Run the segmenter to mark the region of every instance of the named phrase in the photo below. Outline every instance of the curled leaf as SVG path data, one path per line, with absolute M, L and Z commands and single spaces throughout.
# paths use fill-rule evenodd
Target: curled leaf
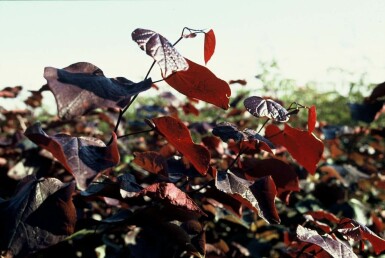
M 247 111 L 251 113 L 254 116 L 259 118 L 260 117 L 267 117 L 275 121 L 282 122 L 286 122 L 289 120 L 290 116 L 287 110 L 278 103 L 270 99 L 266 99 L 256 96 L 251 96 L 253 97 L 249 97 L 244 100 L 244 105 Z
M 308 110 L 308 132 L 311 133 L 314 131 L 317 119 L 317 115 L 316 108 L 313 104 Z
M 132 32 L 132 40 L 136 42 L 142 50 L 143 50 L 157 62 L 162 72 L 162 77 L 168 77 L 175 72 L 188 70 L 189 66 L 185 59 L 181 56 L 169 41 L 161 35 L 151 30 L 143 29 L 138 28 Z

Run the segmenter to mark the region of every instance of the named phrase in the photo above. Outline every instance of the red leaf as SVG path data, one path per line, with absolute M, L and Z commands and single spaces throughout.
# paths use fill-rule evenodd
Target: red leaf
M 327 252 L 334 257 L 357 257 L 357 256 L 350 247 L 345 244 L 344 243 L 337 240 L 335 240 L 327 236 L 320 236 L 315 230 L 311 230 L 300 225 L 298 225 L 297 230 L 297 236 L 300 240 L 305 242 L 310 243 L 317 245 L 321 247 Z
M 111 144 L 107 146 L 101 141 L 95 138 L 89 137 L 74 137 L 64 134 L 57 134 L 53 136 L 47 135 L 42 129 L 39 123 L 38 123 L 26 129 L 25 135 L 36 144 L 52 153 L 53 156 L 75 177 L 79 189 L 84 190 L 97 173 L 112 167 L 119 163 L 120 157 L 117 145 L 117 139 L 115 134 L 113 132 L 113 140 Z
M 183 209 L 193 213 L 198 216 L 202 215 L 207 216 L 192 199 L 185 193 L 178 188 L 172 183 L 167 183 L 161 182 L 163 183 L 156 183 L 149 186 L 144 189 L 136 194 L 136 196 L 142 196 L 144 195 L 149 197 L 158 201 L 162 201 L 166 205 L 171 205 L 177 208 Z
M 174 72 L 186 70 L 188 69 L 188 65 L 186 61 L 173 46 L 168 40 L 161 35 L 153 31 L 145 29 L 140 29 L 138 28 L 132 32 L 132 38 L 139 46 L 143 50 L 157 62 L 162 72 L 162 76 L 166 77 L 170 76 Z
M 173 75 L 164 79 L 167 83 L 178 91 L 187 96 L 191 98 L 195 98 L 215 105 L 224 109 L 228 109 L 229 105 L 229 100 L 231 95 L 231 91 L 229 85 L 224 81 L 216 77 L 210 70 L 203 66 L 197 64 L 187 59 L 186 60 L 190 68 L 186 71 L 182 71 L 174 73 Z
M 203 146 L 193 143 L 190 133 L 188 129 L 183 123 L 184 122 L 172 117 L 166 116 L 152 119 L 156 127 L 156 130 L 164 136 L 170 144 L 171 144 L 181 153 L 187 158 L 200 174 L 206 175 L 207 171 L 209 167 L 210 158 L 210 154 L 207 148 Z
M 65 184 L 55 178 L 37 179 L 33 176 L 28 176 L 22 180 L 15 195 L 11 199 L 1 202 L 0 209 L 0 251 L 9 250 L 13 255 L 25 257 L 30 253 L 57 243 L 63 240 L 74 231 L 76 220 L 76 212 L 75 207 L 72 201 L 72 195 L 75 189 L 74 184 L 68 183 Z
M 182 106 L 183 112 L 186 114 L 184 115 L 192 114 L 196 116 L 199 116 L 199 111 L 195 106 L 188 102 L 186 103 Z
M 314 131 L 316 123 L 317 118 L 316 107 L 313 105 L 309 108 L 308 113 L 308 132 L 311 133 Z
M 339 227 L 338 231 L 347 237 L 350 238 L 354 239 L 356 241 L 364 240 L 368 240 L 372 245 L 374 250 L 377 255 L 384 251 L 385 249 L 385 240 L 376 235 L 376 234 L 367 227 L 352 219 L 348 218 L 345 218 L 340 220 Z
M 278 197 L 283 201 L 288 201 L 289 194 L 293 191 L 300 191 L 299 182 L 297 174 L 291 166 L 283 161 L 276 159 L 271 158 L 271 159 L 258 160 L 256 159 L 247 159 L 242 163 L 243 171 L 247 177 L 254 180 L 261 177 L 267 176 L 271 176 L 275 183 L 277 190 Z
M 296 161 L 301 165 L 311 174 L 315 173 L 317 164 L 321 159 L 324 147 L 322 141 L 317 138 L 314 134 L 310 134 L 306 131 L 299 130 L 291 127 L 286 123 L 283 132 L 275 125 L 271 124 L 266 128 L 265 137 L 275 144 L 284 146 Z
M 151 173 L 158 174 L 158 173 L 166 175 L 167 167 L 167 163 L 165 158 L 157 152 L 151 151 L 146 151 L 148 152 L 144 152 L 138 153 L 140 152 L 134 152 L 135 157 L 133 161 L 135 164 L 150 172 Z
M 215 35 L 213 30 L 212 29 L 205 33 L 204 48 L 204 55 L 205 65 L 209 61 L 214 53 L 216 44 L 216 40 Z
M 305 214 L 307 214 L 311 215 L 314 219 L 319 220 L 326 220 L 332 223 L 339 223 L 340 221 L 340 219 L 334 215 L 334 214 L 324 210 L 318 210 L 316 211 L 310 211 Z

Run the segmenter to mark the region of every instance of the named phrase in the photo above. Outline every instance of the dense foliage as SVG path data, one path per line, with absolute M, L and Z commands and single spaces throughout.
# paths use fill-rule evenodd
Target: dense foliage
M 48 83 L 38 91 L 33 91 L 25 102 L 28 108 L 24 110 L 8 110 L 1 108 L 0 127 L 0 248 L 4 257 L 103 257 L 369 257 L 385 252 L 384 200 L 385 196 L 384 160 L 385 146 L 385 129 L 374 122 L 380 115 L 385 94 L 385 84 L 377 85 L 368 97 L 357 103 L 350 103 L 351 110 L 333 111 L 345 117 L 324 115 L 338 105 L 348 107 L 346 102 L 328 93 L 316 98 L 310 94 L 299 94 L 304 88 L 280 95 L 275 93 L 289 82 L 268 80 L 266 71 L 258 76 L 265 88 L 265 96 L 256 96 L 247 91 L 231 92 L 230 84 L 247 85 L 245 80 L 224 81 L 218 78 L 207 68 L 183 57 L 175 47 L 182 40 L 204 35 L 204 63 L 209 62 L 215 52 L 215 32 L 184 28 L 178 41 L 173 45 L 163 36 L 151 30 L 136 29 L 131 37 L 154 61 L 143 81 L 135 83 L 123 77 L 107 78 L 101 69 L 89 62 L 76 63 L 62 69 L 46 67 L 43 74 Z M 187 97 L 184 102 L 168 92 L 159 93 L 155 98 L 141 98 L 140 93 L 159 86 L 148 75 L 155 64 L 160 66 L 162 80 Z M 58 109 L 58 116 L 37 116 L 36 111 L 41 105 L 44 90 L 54 93 Z M 0 93 L 0 98 L 15 98 L 22 90 L 22 86 L 4 88 Z M 307 92 L 315 93 L 314 89 L 306 88 Z

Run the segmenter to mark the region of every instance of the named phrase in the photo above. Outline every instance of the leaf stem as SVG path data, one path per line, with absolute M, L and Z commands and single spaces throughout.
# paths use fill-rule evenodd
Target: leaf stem
M 227 171 L 229 171 L 235 164 L 240 157 L 244 152 L 244 149 L 241 149 L 234 160 L 232 162 L 228 167 L 226 170 Z
M 130 136 L 139 134 L 153 131 L 154 130 L 152 127 L 151 129 L 139 131 L 126 134 L 119 136 L 116 138 L 119 139 L 124 138 Z
M 262 125 L 257 132 L 259 135 L 260 132 L 268 122 L 270 119 L 269 117 Z

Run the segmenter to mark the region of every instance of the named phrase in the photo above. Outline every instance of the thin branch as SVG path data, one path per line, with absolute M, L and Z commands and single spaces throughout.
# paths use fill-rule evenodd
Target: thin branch
M 259 135 L 260 132 L 268 122 L 270 119 L 268 118 L 262 125 L 257 132 Z
M 152 127 L 151 129 L 140 131 L 130 133 L 119 136 L 116 138 L 119 139 L 124 138 L 130 136 L 139 134 L 153 131 L 154 130 Z

